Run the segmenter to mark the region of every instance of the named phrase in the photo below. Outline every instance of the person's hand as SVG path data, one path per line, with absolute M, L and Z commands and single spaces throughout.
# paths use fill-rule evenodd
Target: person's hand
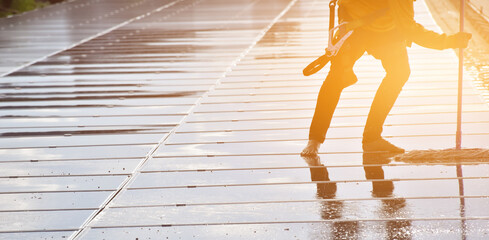
M 450 49 L 451 48 L 466 48 L 468 45 L 469 40 L 472 38 L 472 34 L 464 32 L 460 32 L 449 36 L 448 39 Z

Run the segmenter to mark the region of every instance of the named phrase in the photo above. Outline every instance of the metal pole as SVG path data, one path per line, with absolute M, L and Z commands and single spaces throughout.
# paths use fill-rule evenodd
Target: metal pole
M 458 87 L 458 91 L 457 112 L 457 121 L 456 142 L 456 149 L 460 150 L 461 148 L 461 132 L 462 110 L 462 99 L 463 77 L 463 63 L 464 57 L 463 52 L 464 54 L 463 48 L 459 48 L 459 66 Z M 460 32 L 464 32 L 464 24 L 465 4 L 465 0 L 460 0 Z
M 463 48 L 459 48 L 459 66 L 458 89 L 457 116 L 457 122 L 456 145 L 456 149 L 459 150 L 461 149 L 461 130 L 462 108 L 462 98 L 463 76 L 463 58 L 464 60 L 463 52 L 464 54 Z M 462 167 L 459 162 L 456 166 L 456 170 L 457 174 L 459 187 L 460 205 L 460 215 L 462 219 L 462 240 L 466 240 L 466 233 L 465 210 L 465 200 L 463 180 L 463 176 Z M 464 32 L 464 24 L 465 4 L 465 0 L 460 0 L 460 32 Z

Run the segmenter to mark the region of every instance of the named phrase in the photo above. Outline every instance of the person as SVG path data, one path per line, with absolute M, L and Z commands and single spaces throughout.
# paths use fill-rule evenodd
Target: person
M 375 152 L 380 151 L 384 152 L 403 153 L 403 149 L 392 144 L 381 137 L 384 122 L 410 75 L 410 68 L 408 58 L 407 49 L 413 42 L 421 46 L 432 49 L 465 48 L 472 35 L 469 33 L 461 32 L 451 35 L 441 34 L 428 30 L 414 20 L 414 0 L 338 0 L 338 16 L 340 24 L 354 22 L 359 26 L 353 29 L 353 33 L 344 43 L 337 54 L 331 61 L 330 70 L 320 89 L 314 115 L 310 126 L 308 143 L 300 155 L 314 155 L 318 153 L 319 147 L 323 143 L 333 115 L 343 89 L 357 82 L 357 78 L 353 70 L 354 63 L 366 52 L 381 61 L 386 74 L 379 87 L 372 103 L 364 129 L 362 144 L 364 152 Z M 358 24 L 363 19 L 372 19 L 371 15 L 376 17 L 372 20 Z M 384 14 L 378 16 L 379 12 Z

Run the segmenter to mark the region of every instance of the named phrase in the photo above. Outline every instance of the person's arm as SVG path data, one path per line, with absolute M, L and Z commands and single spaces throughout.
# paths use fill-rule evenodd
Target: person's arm
M 416 26 L 411 29 L 409 39 L 419 45 L 428 48 L 441 50 L 451 48 L 466 48 L 471 37 L 471 33 L 458 33 L 450 35 L 444 34 L 440 34 L 430 30 L 428 30 L 421 25 L 415 22 Z
M 389 0 L 390 7 L 392 16 L 396 24 L 411 43 L 411 41 L 421 46 L 434 49 L 461 48 L 467 47 L 468 42 L 472 35 L 468 33 L 457 33 L 452 35 L 440 34 L 430 30 L 427 30 L 424 26 L 414 21 L 414 15 L 413 0 Z

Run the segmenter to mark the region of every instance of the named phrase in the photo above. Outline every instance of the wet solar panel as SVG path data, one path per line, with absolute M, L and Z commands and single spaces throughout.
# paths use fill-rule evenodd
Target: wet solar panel
M 384 74 L 381 64 L 370 56 L 363 56 L 354 67 L 360 82 L 344 91 L 319 159 L 301 158 L 299 153 L 306 143 L 317 94 L 328 68 L 307 79 L 300 74 L 303 67 L 325 50 L 328 6 L 327 1 L 260 1 L 178 0 L 156 1 L 74 0 L 0 21 L 0 103 L 0 239 L 68 238 L 77 239 L 144 239 L 149 238 L 218 239 L 371 239 L 383 236 L 387 239 L 481 239 L 489 235 L 488 165 L 486 160 L 408 162 L 392 160 L 391 156 L 362 154 L 362 134 L 371 101 Z M 451 50 L 439 51 L 427 50 L 415 45 L 409 49 L 412 75 L 384 126 L 384 135 L 393 143 L 409 150 L 454 147 L 456 120 L 457 59 Z M 469 84 L 472 79 L 468 76 L 464 87 L 463 146 L 489 148 L 489 105 L 481 100 L 484 94 Z M 416 19 L 431 29 L 438 29 L 423 1 L 416 1 Z

